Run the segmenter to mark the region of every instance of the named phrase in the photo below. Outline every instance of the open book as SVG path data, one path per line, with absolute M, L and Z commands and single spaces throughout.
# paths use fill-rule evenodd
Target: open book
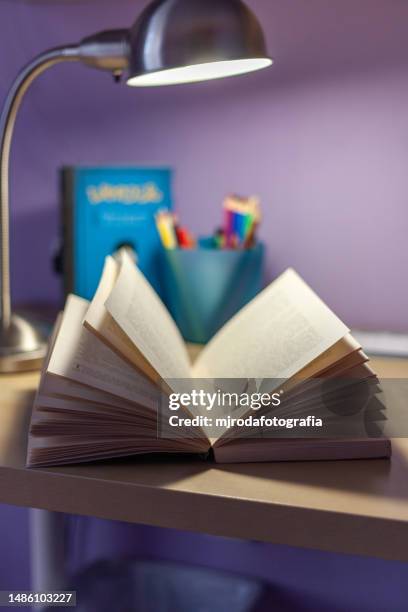
M 209 430 L 204 426 L 188 426 L 173 436 L 167 423 L 159 428 L 160 410 L 167 415 L 168 406 L 163 407 L 163 398 L 200 381 L 200 385 L 222 385 L 226 382 L 247 380 L 271 394 L 279 390 L 284 399 L 278 407 L 271 407 L 270 411 L 281 416 L 317 414 L 333 402 L 334 411 L 329 412 L 336 418 L 338 397 L 350 398 L 360 389 L 362 381 L 376 390 L 377 379 L 367 363 L 368 359 L 344 325 L 293 270 L 288 270 L 231 319 L 215 336 L 192 364 L 186 346 L 174 322 L 156 293 L 128 255 L 122 254 L 120 260 L 107 258 L 99 286 L 92 303 L 70 295 L 54 330 L 33 411 L 30 429 L 27 466 L 43 466 L 82 462 L 150 453 L 186 453 L 212 457 L 218 462 L 232 462 L 383 457 L 390 455 L 390 442 L 380 437 L 369 437 L 357 427 L 355 437 L 281 437 L 234 426 Z M 321 389 L 318 384 L 322 379 L 344 381 L 328 393 L 323 406 Z M 182 405 L 178 413 L 193 417 L 199 413 Z M 247 417 L 250 409 L 240 406 L 238 416 Z

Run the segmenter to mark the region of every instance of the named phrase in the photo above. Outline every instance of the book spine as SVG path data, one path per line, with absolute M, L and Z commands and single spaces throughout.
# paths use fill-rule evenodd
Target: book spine
M 61 225 L 62 247 L 63 273 L 63 279 L 64 293 L 65 297 L 70 293 L 74 293 L 75 280 L 74 275 L 74 194 L 75 171 L 73 167 L 63 167 L 60 171 L 60 189 Z

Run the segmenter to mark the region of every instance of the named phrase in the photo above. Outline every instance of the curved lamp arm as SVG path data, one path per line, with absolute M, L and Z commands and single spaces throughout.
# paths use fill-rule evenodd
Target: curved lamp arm
M 3 330 L 9 328 L 11 324 L 10 262 L 9 213 L 9 165 L 11 144 L 17 113 L 26 92 L 36 77 L 53 65 L 66 61 L 74 61 L 79 59 L 79 46 L 68 46 L 53 49 L 40 54 L 25 67 L 21 71 L 15 80 L 7 96 L 0 119 L 0 263 L 0 324 Z
M 17 114 L 25 94 L 36 77 L 55 64 L 68 61 L 78 61 L 93 68 L 110 72 L 115 78 L 119 77 L 128 66 L 128 30 L 112 30 L 98 33 L 83 40 L 79 44 L 60 47 L 46 51 L 38 56 L 23 68 L 15 80 L 7 96 L 0 118 L 0 372 L 11 372 L 36 368 L 40 365 L 46 351 L 46 341 L 37 327 L 14 313 L 11 306 L 10 275 L 9 192 L 9 166 L 11 145 Z

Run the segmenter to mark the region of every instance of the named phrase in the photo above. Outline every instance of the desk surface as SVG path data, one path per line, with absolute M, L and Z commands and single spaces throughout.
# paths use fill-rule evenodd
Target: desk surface
M 200 462 L 180 461 L 160 462 L 140 459 L 81 466 L 29 470 L 25 468 L 26 437 L 33 395 L 39 378 L 35 373 L 15 376 L 0 377 L 0 502 L 64 512 L 159 526 L 198 531 L 222 536 L 244 538 L 331 551 L 376 556 L 388 559 L 408 560 L 408 440 L 394 440 L 392 461 L 383 460 L 330 462 L 251 464 L 228 466 L 209 466 Z M 379 376 L 408 378 L 408 360 L 373 360 Z

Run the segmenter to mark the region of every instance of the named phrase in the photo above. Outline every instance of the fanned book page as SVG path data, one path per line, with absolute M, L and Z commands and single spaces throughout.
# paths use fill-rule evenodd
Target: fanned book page
M 200 454 L 208 452 L 209 443 L 199 428 L 193 432 L 186 430 L 184 435 L 176 439 L 168 439 L 164 436 L 158 436 L 158 426 L 157 413 L 162 391 L 140 372 L 129 365 L 95 335 L 83 326 L 83 319 L 89 304 L 80 298 L 70 295 L 63 314 L 59 318 L 53 336 L 34 405 L 30 428 L 27 457 L 27 466 L 41 466 L 83 462 L 141 454 L 163 453 Z
M 68 299 L 61 321 L 60 326 L 48 364 L 47 372 L 52 375 L 60 377 L 69 381 L 74 381 L 128 401 L 144 405 L 153 409 L 156 405 L 159 394 L 157 387 L 141 373 L 136 371 L 91 332 L 82 325 L 89 306 L 88 302 L 76 296 L 71 295 Z
M 125 253 L 122 259 L 122 263 L 118 278 L 105 304 L 107 310 L 116 323 L 138 349 L 153 368 L 163 380 L 172 378 L 177 379 L 189 378 L 191 374 L 191 368 L 187 350 L 179 331 L 163 303 L 141 272 L 137 269 L 129 256 Z
M 84 325 L 135 368 L 141 371 L 155 383 L 159 377 L 157 373 L 138 348 L 127 336 L 111 316 L 106 307 L 106 301 L 113 290 L 118 279 L 121 266 L 113 257 L 107 257 L 105 263 L 100 282 L 98 288 L 85 316 L 84 321 Z M 125 255 L 125 251 L 122 254 L 122 262 Z
M 290 378 L 348 334 L 349 330 L 306 284 L 294 270 L 289 269 L 229 321 L 210 342 L 195 363 L 193 375 L 197 377 L 273 378 L 286 379 Z

